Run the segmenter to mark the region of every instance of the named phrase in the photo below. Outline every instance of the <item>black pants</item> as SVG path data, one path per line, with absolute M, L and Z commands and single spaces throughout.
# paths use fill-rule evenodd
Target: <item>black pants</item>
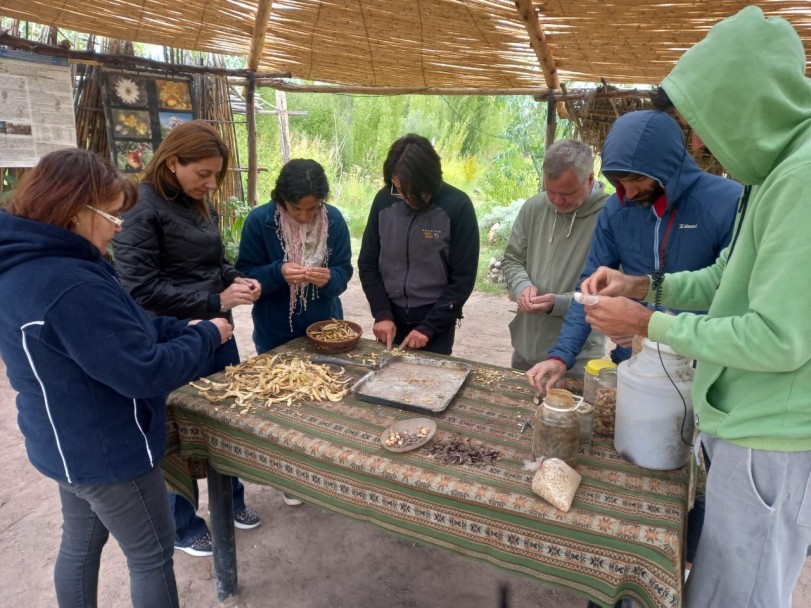
M 394 344 L 399 345 L 412 330 L 416 329 L 432 309 L 432 305 L 406 309 L 392 304 L 392 309 L 396 331 Z M 455 323 L 447 331 L 435 334 L 422 350 L 433 353 L 447 355 L 451 355 L 455 336 Z

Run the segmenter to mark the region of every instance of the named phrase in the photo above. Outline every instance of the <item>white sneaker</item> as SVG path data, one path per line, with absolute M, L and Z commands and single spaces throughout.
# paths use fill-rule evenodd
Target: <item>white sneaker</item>
M 304 504 L 302 501 L 290 495 L 283 493 L 283 501 L 285 505 L 290 506 L 298 506 Z

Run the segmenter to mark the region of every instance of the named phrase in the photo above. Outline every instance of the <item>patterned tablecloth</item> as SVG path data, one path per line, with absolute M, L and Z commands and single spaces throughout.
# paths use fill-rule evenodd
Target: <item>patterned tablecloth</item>
M 621 459 L 609 440 L 596 437 L 589 454 L 580 454 L 578 469 L 583 478 L 570 511 L 565 514 L 538 497 L 530 490 L 531 474 L 521 467 L 530 454 L 532 429 L 522 434 L 519 421 L 532 415 L 532 393 L 522 373 L 468 361 L 474 369 L 448 410 L 436 419 L 438 430 L 433 442 L 457 434 L 501 451 L 495 465 L 442 465 L 429 455 L 426 447 L 399 454 L 383 450 L 379 436 L 390 424 L 419 414 L 355 400 L 349 395 L 339 402 L 303 403 L 247 407 L 210 403 L 189 385 L 173 393 L 169 400 L 169 445 L 163 467 L 170 485 L 189 495 L 193 461 L 207 460 L 217 471 L 257 483 L 272 485 L 320 507 L 362 520 L 427 544 L 442 547 L 583 595 L 599 604 L 610 605 L 622 597 L 632 598 L 644 606 L 680 607 L 682 590 L 683 538 L 688 502 L 689 471 L 685 468 L 668 472 L 644 470 Z M 277 352 L 308 356 L 315 353 L 303 338 L 282 347 Z M 380 352 L 378 344 L 364 339 L 347 357 Z M 345 373 L 358 379 L 366 370 L 348 366 Z

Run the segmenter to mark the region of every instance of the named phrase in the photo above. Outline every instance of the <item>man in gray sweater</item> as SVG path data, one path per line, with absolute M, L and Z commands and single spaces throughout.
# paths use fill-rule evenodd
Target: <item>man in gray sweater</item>
M 513 350 L 512 367 L 526 371 L 535 364 L 546 359 L 549 350 L 555 343 L 569 307 L 570 300 L 584 266 L 599 212 L 608 198 L 601 183 L 595 181 L 593 152 L 587 144 L 572 140 L 560 140 L 547 149 L 543 163 L 544 191 L 528 199 L 517 216 L 506 248 L 502 267 L 506 283 L 517 302 L 518 310 L 510 326 Z M 604 335 L 594 332 L 589 338 L 571 373 L 582 375 L 585 362 L 589 359 L 602 357 L 604 353 Z

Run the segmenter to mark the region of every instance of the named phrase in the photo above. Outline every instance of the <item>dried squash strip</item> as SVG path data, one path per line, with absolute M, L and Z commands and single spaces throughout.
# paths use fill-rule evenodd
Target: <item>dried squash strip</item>
M 226 382 L 215 382 L 208 379 L 202 379 L 190 384 L 201 396 L 214 403 L 218 403 L 228 399 L 233 399 L 236 405 L 245 407 L 255 405 L 271 406 L 276 403 L 285 403 L 291 406 L 294 402 L 309 401 L 340 401 L 348 391 L 346 384 L 352 379 L 342 379 L 343 370 L 335 371 L 329 366 L 315 364 L 299 357 L 283 358 L 278 355 L 263 354 L 251 360 L 235 366 L 228 366 L 225 371 Z

